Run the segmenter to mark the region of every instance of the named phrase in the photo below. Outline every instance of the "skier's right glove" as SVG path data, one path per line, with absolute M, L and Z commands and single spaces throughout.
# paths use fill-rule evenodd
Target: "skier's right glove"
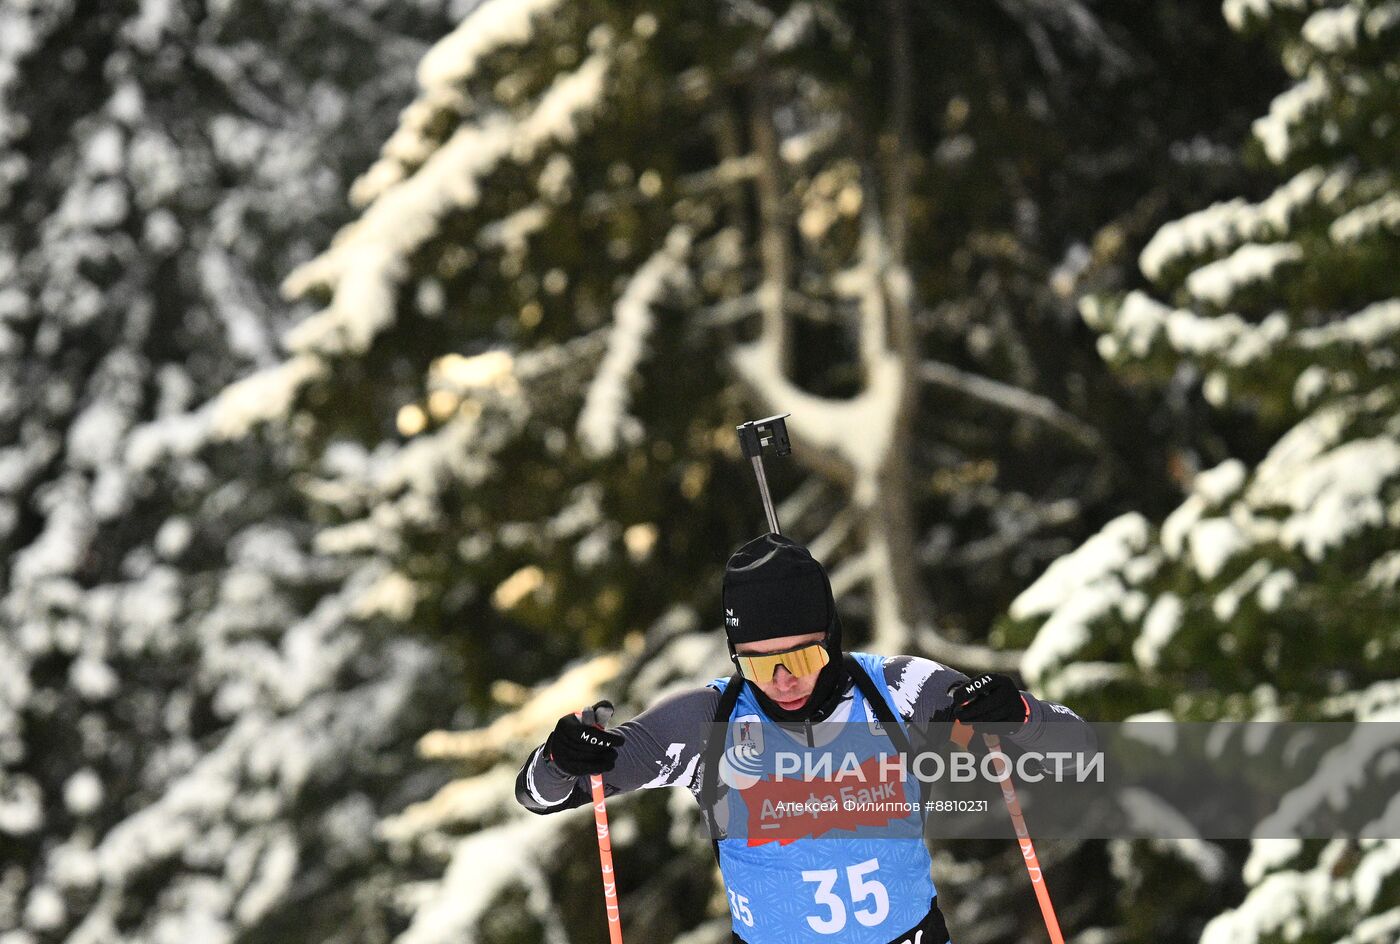
M 545 743 L 545 752 L 554 765 L 566 774 L 579 776 L 603 773 L 612 770 L 616 763 L 618 751 L 625 741 L 624 737 L 616 732 L 605 730 L 601 725 L 587 724 L 573 713 L 561 718 Z M 584 712 L 586 719 L 604 721 L 611 715 L 613 708 L 611 702 L 601 701 Z

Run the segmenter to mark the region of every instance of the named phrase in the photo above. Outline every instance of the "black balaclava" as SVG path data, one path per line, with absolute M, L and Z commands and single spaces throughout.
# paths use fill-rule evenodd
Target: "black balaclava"
M 731 556 L 725 568 L 722 591 L 725 629 L 731 657 L 737 644 L 793 635 L 825 632 L 829 663 L 820 672 L 812 694 L 801 708 L 785 711 L 750 683 L 750 688 L 766 714 L 777 721 L 820 721 L 829 715 L 839 703 L 845 688 L 846 672 L 842 659 L 841 628 L 827 574 L 806 548 L 781 535 L 771 533 L 747 543 Z

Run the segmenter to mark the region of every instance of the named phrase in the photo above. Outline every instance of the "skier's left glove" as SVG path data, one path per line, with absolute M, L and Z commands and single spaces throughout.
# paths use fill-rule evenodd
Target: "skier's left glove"
M 978 725 L 981 733 L 1011 733 L 1030 718 L 1030 706 L 1012 679 L 1005 674 L 987 674 L 955 685 L 948 691 L 952 701 L 952 719 L 971 725 Z M 996 731 L 986 730 L 989 724 L 1002 730 Z

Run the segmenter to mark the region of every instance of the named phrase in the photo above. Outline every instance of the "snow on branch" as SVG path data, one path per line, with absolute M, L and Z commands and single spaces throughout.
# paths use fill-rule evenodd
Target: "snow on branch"
M 1359 438 L 1331 446 L 1329 432 L 1341 436 L 1341 430 L 1327 425 L 1337 414 L 1327 410 L 1299 424 L 1285 436 L 1262 462 L 1248 494 L 1254 505 L 1285 508 L 1289 513 L 1280 525 L 1279 540 L 1284 547 L 1301 550 L 1310 560 L 1319 561 L 1364 529 L 1386 527 L 1386 488 L 1400 478 L 1400 443 L 1389 437 Z
M 1092 638 L 1090 625 L 1116 607 L 1132 606 L 1121 574 L 1149 549 L 1150 526 L 1144 517 L 1134 512 L 1113 520 L 1077 550 L 1055 561 L 1043 575 L 1011 603 L 1010 616 L 1017 620 L 1049 615 L 1022 660 L 1021 672 L 1031 684 L 1039 684 L 1049 677 L 1052 670 L 1070 661 Z
M 214 401 L 208 418 L 210 429 L 217 438 L 235 439 L 245 435 L 260 423 L 275 421 L 286 416 L 301 388 L 326 374 L 325 364 L 317 358 L 301 355 L 272 367 L 261 370 L 232 384 L 223 390 Z
M 406 843 L 429 832 L 490 819 L 500 810 L 513 806 L 515 774 L 508 764 L 501 764 L 480 775 L 451 781 L 428 799 L 412 804 L 401 812 L 382 821 L 376 830 L 380 837 L 392 843 Z
M 1356 243 L 1370 236 L 1378 234 L 1400 234 L 1400 196 L 1393 192 L 1388 192 L 1373 202 L 1360 206 L 1335 220 L 1329 228 L 1329 238 L 1336 244 Z
M 1159 282 L 1168 268 L 1191 258 L 1229 251 L 1246 242 L 1285 238 L 1291 234 L 1294 223 L 1303 213 L 1314 207 L 1331 207 L 1344 194 L 1354 175 L 1348 167 L 1342 166 L 1330 171 L 1312 167 L 1300 172 L 1257 205 L 1240 198 L 1218 203 L 1163 225 L 1139 255 L 1139 267 L 1146 278 Z
M 897 357 L 888 351 L 875 355 L 862 393 L 846 401 L 816 396 L 797 387 L 781 372 L 776 343 L 765 336 L 756 341 L 735 347 L 729 359 L 735 370 L 762 403 L 780 406 L 792 414 L 788 421 L 789 432 L 808 447 L 824 450 L 840 458 L 854 473 L 857 486 L 854 497 L 857 504 L 867 504 L 875 498 L 876 478 L 893 439 L 895 418 L 903 382 L 903 371 Z
M 1334 938 L 1341 917 L 1365 914 L 1382 900 L 1381 894 L 1400 871 L 1400 839 L 1364 839 L 1357 843 L 1338 838 L 1327 843 L 1310 868 L 1270 872 L 1255 879 L 1245 900 L 1236 908 L 1219 915 L 1206 925 L 1200 944 L 1244 944 L 1283 939 L 1297 940 L 1317 936 L 1343 944 L 1380 944 L 1394 940 L 1394 930 L 1400 926 L 1395 908 L 1357 922 L 1349 936 Z M 1254 840 L 1255 850 L 1275 844 L 1278 840 Z M 1291 845 L 1283 845 L 1285 855 L 1293 851 Z
M 1346 344 L 1369 348 L 1393 343 L 1400 332 L 1400 299 L 1394 298 L 1372 304 L 1351 316 L 1325 325 L 1298 331 L 1295 337 L 1299 346 L 1306 349 L 1314 349 L 1339 344 Z
M 582 825 L 588 807 L 544 817 L 524 812 L 514 801 L 514 768 L 520 754 L 540 743 L 559 717 L 598 700 L 604 687 L 622 677 L 627 657 L 622 653 L 607 653 L 572 666 L 555 680 L 528 693 L 521 704 L 483 728 L 467 731 L 435 731 L 419 741 L 419 753 L 426 758 L 493 764 L 482 773 L 450 782 L 428 799 L 383 822 L 379 836 L 397 846 L 416 845 L 451 857 L 441 881 L 423 883 L 403 896 L 412 916 L 408 929 L 396 939 L 396 944 L 450 944 L 473 939 L 494 903 L 509 889 L 524 889 L 528 913 L 543 926 L 546 942 L 564 944 L 568 940 L 558 918 L 558 907 L 541 873 L 561 843 Z M 626 822 L 612 809 L 615 847 Z M 686 632 L 686 640 L 714 642 L 710 634 Z M 630 686 L 646 688 L 643 672 L 632 674 Z M 478 823 L 488 823 L 459 839 L 454 833 Z M 489 875 L 483 875 L 482 863 L 490 863 Z
M 235 713 L 236 719 L 209 749 L 179 770 L 157 800 L 133 812 L 103 835 L 90 854 L 90 866 L 103 897 L 121 898 L 125 889 L 164 868 L 176 867 L 169 907 L 140 917 L 143 927 L 127 929 L 131 940 L 226 939 L 259 921 L 269 908 L 285 901 L 299 873 L 298 862 L 311 851 L 280 825 L 318 779 L 340 777 L 359 755 L 388 742 L 433 667 L 431 652 L 414 641 L 397 641 L 375 653 L 384 668 L 378 679 L 345 692 L 336 688 L 345 664 L 360 655 L 354 630 L 344 627 L 344 608 L 358 581 L 294 627 L 281 647 L 261 645 L 245 638 L 223 638 L 228 621 L 211 615 L 198 630 L 206 645 L 197 673 L 215 686 L 215 711 Z M 225 579 L 226 586 L 248 578 L 232 572 Z M 181 896 L 198 885 L 208 893 Z M 99 941 L 101 922 L 90 930 Z
M 419 740 L 419 753 L 426 758 L 463 760 L 487 756 L 530 743 L 538 743 L 562 715 L 578 710 L 600 698 L 603 687 L 617 678 L 622 669 L 623 657 L 615 653 L 598 656 L 573 667 L 533 694 L 522 707 L 501 717 L 485 728 L 468 731 L 433 731 Z
M 578 813 L 572 812 L 549 817 L 521 814 L 506 822 L 474 833 L 457 845 L 441 882 L 423 893 L 423 900 L 418 902 L 410 926 L 395 940 L 395 944 L 451 944 L 474 939 L 479 925 L 501 893 L 512 887 L 524 886 L 528 889 L 542 881 L 538 862 L 547 861 L 563 836 L 563 826 L 576 821 Z
M 1253 21 L 1269 21 L 1277 10 L 1296 11 L 1304 11 L 1312 5 L 1312 0 L 1225 0 L 1223 7 L 1224 17 L 1231 27 L 1238 31 L 1242 30 Z
M 519 121 L 498 114 L 459 129 L 409 179 L 385 191 L 358 220 L 340 233 L 329 250 L 294 271 L 282 285 L 287 297 L 300 297 L 318 286 L 329 286 L 334 294 L 330 306 L 297 325 L 286 337 L 286 347 L 293 352 L 328 356 L 364 353 L 376 335 L 393 322 L 396 289 L 407 272 L 407 257 L 438 233 L 442 218 L 449 213 L 472 208 L 481 200 L 484 178 L 505 160 L 528 161 L 550 143 L 571 141 L 576 134 L 578 121 L 601 105 L 609 61 L 604 53 L 595 53 L 575 71 L 557 79 L 528 115 Z
M 314 542 L 319 554 L 344 555 L 378 551 L 394 554 L 403 548 L 403 530 L 433 518 L 444 487 L 473 487 L 498 470 L 498 454 L 516 439 L 533 414 L 533 402 L 556 394 L 542 388 L 569 374 L 568 389 L 577 389 L 589 365 L 596 362 L 605 345 L 605 328 L 557 344 L 517 354 L 498 349 L 467 357 L 451 352 L 431 364 L 426 408 L 410 403 L 400 410 L 401 429 L 413 428 L 406 443 L 397 446 L 381 445 L 367 463 L 355 463 L 325 479 L 309 478 L 299 486 L 312 500 L 333 503 L 352 501 L 361 516 L 318 531 Z M 401 613 L 410 603 L 410 584 L 398 577 L 386 576 L 362 601 L 365 607 Z M 412 411 L 411 424 L 405 425 L 404 413 Z M 437 425 L 427 429 L 429 416 Z
M 1298 147 L 1297 132 L 1306 120 L 1320 111 L 1326 103 L 1331 93 L 1328 82 L 1320 70 L 1313 70 L 1300 82 L 1276 97 L 1271 104 L 1268 115 L 1256 119 L 1252 126 L 1253 133 L 1263 146 L 1266 156 L 1275 164 L 1283 164 Z
M 653 326 L 653 306 L 668 288 L 685 279 L 687 258 L 691 237 L 688 229 L 677 225 L 667 235 L 663 248 L 654 253 L 631 278 L 614 308 L 614 323 L 609 333 L 606 353 L 587 391 L 577 425 L 578 434 L 586 450 L 596 458 L 615 451 L 628 426 L 636 421 L 627 415 L 630 386 Z
M 1063 686 L 1071 661 L 1102 636 L 1104 627 L 1137 626 L 1131 652 L 1140 669 L 1156 669 L 1161 652 L 1186 620 L 1213 614 L 1215 624 L 1228 626 L 1247 599 L 1261 613 L 1273 613 L 1298 598 L 1297 589 L 1313 579 L 1308 572 L 1387 524 L 1400 482 L 1400 447 L 1393 435 L 1366 435 L 1378 418 L 1394 415 L 1394 392 L 1383 388 L 1333 401 L 1305 418 L 1279 440 L 1251 475 L 1241 461 L 1229 460 L 1195 478 L 1190 496 L 1165 520 L 1155 537 L 1139 515 L 1117 519 L 1077 551 L 1057 561 L 1011 605 L 1012 619 L 1045 618 L 1022 666 L 1028 679 L 1052 692 Z M 1150 582 L 1163 565 L 1186 567 L 1190 578 L 1213 588 L 1210 607 L 1188 614 L 1175 591 L 1153 593 Z M 1377 590 L 1386 583 L 1378 573 Z
M 438 144 L 426 132 L 441 111 L 463 111 L 469 102 L 457 86 L 473 76 L 483 58 L 501 47 L 526 44 L 532 38 L 537 22 L 560 5 L 561 0 L 489 0 L 477 6 L 452 32 L 436 43 L 420 61 L 417 78 L 422 93 L 402 113 L 399 125 L 381 150 L 381 158 L 352 186 L 351 197 L 355 205 L 366 205 L 408 175 L 409 168 L 426 160 Z
M 471 77 L 484 57 L 497 49 L 510 45 L 521 45 L 531 40 L 536 22 L 561 5 L 562 0 L 488 0 L 475 8 L 454 31 L 434 45 L 419 63 L 418 80 L 424 91 L 457 84 Z
M 1188 309 L 1173 309 L 1140 292 L 1134 291 L 1127 296 L 1111 317 L 1092 297 L 1082 301 L 1081 310 L 1087 323 L 1106 334 L 1099 336 L 1098 349 L 1107 360 L 1120 357 L 1147 358 L 1158 342 L 1164 342 L 1176 355 L 1217 361 L 1230 367 L 1244 367 L 1270 356 L 1290 341 L 1287 318 L 1278 312 L 1256 325 L 1235 314 L 1204 317 Z
M 434 90 L 410 104 L 401 113 L 399 125 L 382 147 L 380 158 L 352 183 L 349 196 L 353 206 L 362 207 L 371 203 L 391 187 L 399 183 L 408 176 L 410 168 L 424 162 L 438 145 L 427 132 L 442 111 L 464 110 L 465 98 L 455 90 Z
M 1363 11 L 1359 6 L 1344 6 L 1319 10 L 1311 15 L 1301 29 L 1301 37 L 1319 51 L 1330 54 L 1340 54 L 1353 52 L 1361 35 Z
M 1228 305 L 1242 289 L 1272 280 L 1280 267 L 1303 260 L 1303 250 L 1297 243 L 1282 243 L 1262 244 L 1251 243 L 1241 246 L 1225 258 L 1196 269 L 1186 280 L 1187 291 L 1195 298 L 1222 307 Z
M 1175 357 L 1197 360 L 1205 366 L 1230 369 L 1261 368 L 1267 361 L 1295 374 L 1294 401 L 1301 407 L 1315 402 L 1322 393 L 1353 390 L 1356 378 L 1335 382 L 1327 364 L 1362 357 L 1375 369 L 1386 362 L 1387 347 L 1400 333 L 1400 298 L 1375 302 L 1357 312 L 1316 327 L 1291 330 L 1286 314 L 1275 312 L 1256 325 L 1232 313 L 1207 318 L 1188 309 L 1173 309 L 1135 290 L 1114 309 L 1091 297 L 1083 300 L 1080 309 L 1087 323 L 1102 333 L 1098 341 L 1099 352 L 1108 360 L 1121 358 L 1146 359 L 1164 346 Z M 1213 370 L 1207 379 L 1206 395 L 1211 396 L 1211 379 L 1219 373 Z
M 12 565 L 13 582 L 18 586 L 35 585 L 46 578 L 72 574 L 78 567 L 97 535 L 96 524 L 89 513 L 88 485 L 83 476 L 76 473 L 69 473 L 50 485 L 43 500 L 46 517 L 43 530 L 29 545 L 14 555 Z

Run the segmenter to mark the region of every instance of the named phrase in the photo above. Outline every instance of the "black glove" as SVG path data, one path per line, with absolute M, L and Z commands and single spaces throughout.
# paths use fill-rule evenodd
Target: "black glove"
M 545 743 L 546 756 L 563 772 L 575 776 L 597 774 L 611 771 L 616 763 L 619 748 L 625 741 L 623 735 L 602 728 L 613 712 L 613 705 L 607 701 L 601 701 L 583 712 L 584 720 L 572 714 L 562 717 Z
M 980 725 L 979 730 L 983 733 L 1010 733 L 1029 719 L 1030 707 L 1011 678 L 1003 674 L 987 674 L 952 686 L 949 691 L 952 702 L 952 719 L 971 725 Z M 995 726 L 999 731 L 988 730 L 989 725 Z

